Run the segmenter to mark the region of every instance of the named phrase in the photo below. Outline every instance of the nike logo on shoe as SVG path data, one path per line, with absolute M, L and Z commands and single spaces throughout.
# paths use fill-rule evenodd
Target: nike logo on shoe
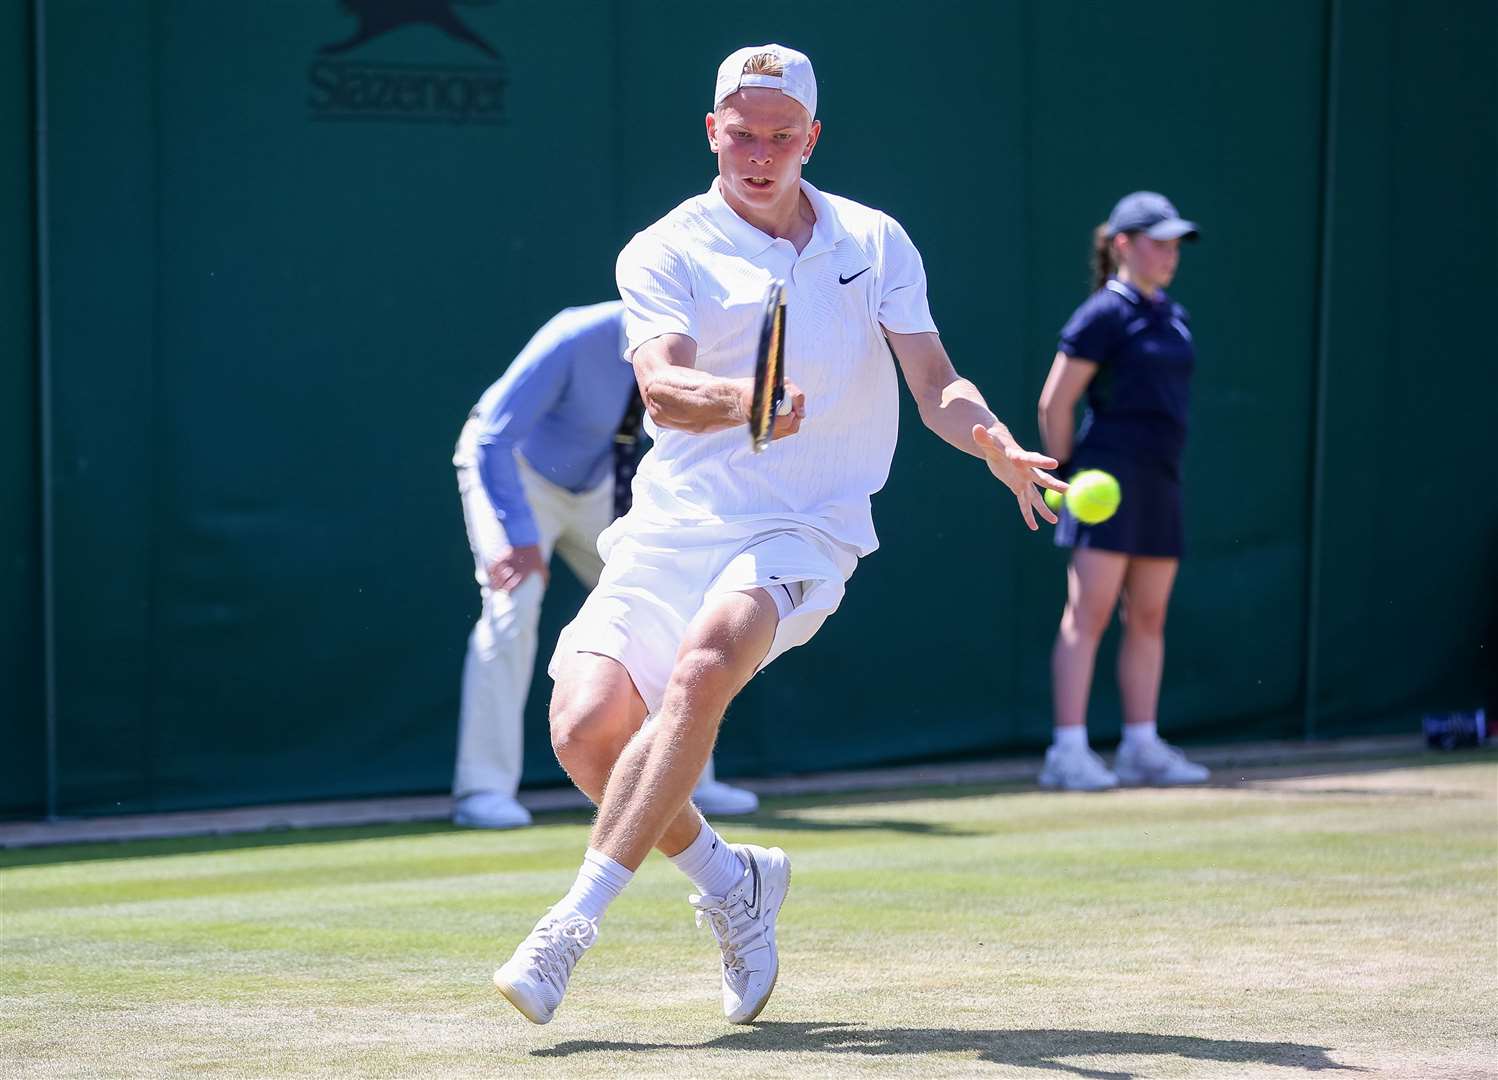
M 746 852 L 749 864 L 749 869 L 753 882 L 752 896 L 746 901 L 746 907 L 750 917 L 756 920 L 761 918 L 760 903 L 760 893 L 761 881 L 759 868 L 753 854 Z
M 846 285 L 868 271 L 872 267 L 865 267 L 864 269 L 859 271 L 853 275 L 848 277 L 843 277 L 840 273 L 839 278 L 840 284 Z

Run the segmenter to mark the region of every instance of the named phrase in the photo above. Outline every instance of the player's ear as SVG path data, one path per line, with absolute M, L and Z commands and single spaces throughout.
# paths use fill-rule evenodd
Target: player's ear
M 818 141 L 821 129 L 821 125 L 819 120 L 813 120 L 811 124 L 807 139 L 802 154 L 802 158 L 809 158 Z
M 705 122 L 707 137 L 710 149 L 715 154 L 719 152 L 718 140 L 716 128 L 716 116 L 714 112 L 709 112 L 705 118 Z

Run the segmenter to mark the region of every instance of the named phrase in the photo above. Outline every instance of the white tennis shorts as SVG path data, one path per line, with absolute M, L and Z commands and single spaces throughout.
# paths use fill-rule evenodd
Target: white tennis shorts
M 574 620 L 561 633 L 547 671 L 555 680 L 561 660 L 575 653 L 594 653 L 613 658 L 625 667 L 652 715 L 659 710 L 681 644 L 688 627 L 707 599 L 721 593 L 763 588 L 775 596 L 782 615 L 773 643 L 758 671 L 788 650 L 809 641 L 842 600 L 846 582 L 857 565 L 857 554 L 808 526 L 696 525 L 665 530 L 642 525 L 631 515 L 612 526 L 599 540 L 606 563 L 599 582 Z

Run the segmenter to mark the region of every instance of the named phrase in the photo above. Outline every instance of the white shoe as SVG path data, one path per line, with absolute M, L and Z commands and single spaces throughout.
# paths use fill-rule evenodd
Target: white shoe
M 455 824 L 471 828 L 504 829 L 528 826 L 533 822 L 530 813 L 514 798 L 495 791 L 481 791 L 468 794 L 455 801 L 452 819 Z
M 551 1021 L 564 995 L 571 972 L 584 951 L 594 943 L 597 933 L 597 922 L 576 914 L 566 918 L 559 918 L 548 912 L 517 949 L 509 961 L 494 972 L 493 981 L 498 991 L 529 1020 L 538 1025 Z
M 1038 783 L 1043 787 L 1071 791 L 1097 791 L 1110 789 L 1118 786 L 1119 778 L 1108 769 L 1099 755 L 1087 747 L 1069 748 L 1053 745 L 1046 752 L 1043 768 L 1038 777 Z
M 735 844 L 730 847 L 749 868 L 740 883 L 724 897 L 692 895 L 688 900 L 697 910 L 696 920 L 699 928 L 706 918 L 719 945 L 722 958 L 722 999 L 724 1014 L 731 1024 L 749 1024 L 759 1015 L 773 991 L 778 974 L 778 950 L 775 936 L 777 915 L 788 891 L 791 870 L 788 858 L 781 849 Z
M 1206 767 L 1188 760 L 1180 750 L 1159 739 L 1137 739 L 1126 739 L 1120 744 L 1115 760 L 1115 769 L 1119 782 L 1128 785 L 1151 785 L 1166 786 L 1199 783 L 1206 781 L 1211 774 Z
M 759 798 L 754 792 L 714 780 L 703 780 L 698 785 L 691 797 L 693 803 L 708 817 L 732 816 L 754 813 L 759 808 Z

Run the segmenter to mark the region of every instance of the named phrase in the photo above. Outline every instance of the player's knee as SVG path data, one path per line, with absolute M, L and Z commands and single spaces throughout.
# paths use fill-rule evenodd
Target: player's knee
M 1062 623 L 1062 634 L 1070 639 L 1100 639 L 1106 630 L 1112 611 L 1095 605 L 1068 603 L 1064 613 Z
M 733 695 L 745 680 L 735 654 L 718 642 L 704 641 L 684 647 L 677 657 L 666 692 L 667 699 L 682 699 L 710 712 L 724 709 Z
M 596 758 L 610 765 L 632 733 L 628 703 L 609 687 L 590 680 L 561 678 L 552 699 L 549 718 L 552 747 L 558 758 L 569 769 L 585 767 Z
M 1163 636 L 1167 614 L 1167 605 L 1132 603 L 1125 602 L 1121 609 L 1121 619 L 1127 632 L 1152 636 Z
M 551 744 L 558 760 L 570 769 L 584 766 L 607 755 L 609 748 L 618 741 L 610 709 L 605 703 L 566 702 L 559 707 L 554 699 L 550 717 Z

